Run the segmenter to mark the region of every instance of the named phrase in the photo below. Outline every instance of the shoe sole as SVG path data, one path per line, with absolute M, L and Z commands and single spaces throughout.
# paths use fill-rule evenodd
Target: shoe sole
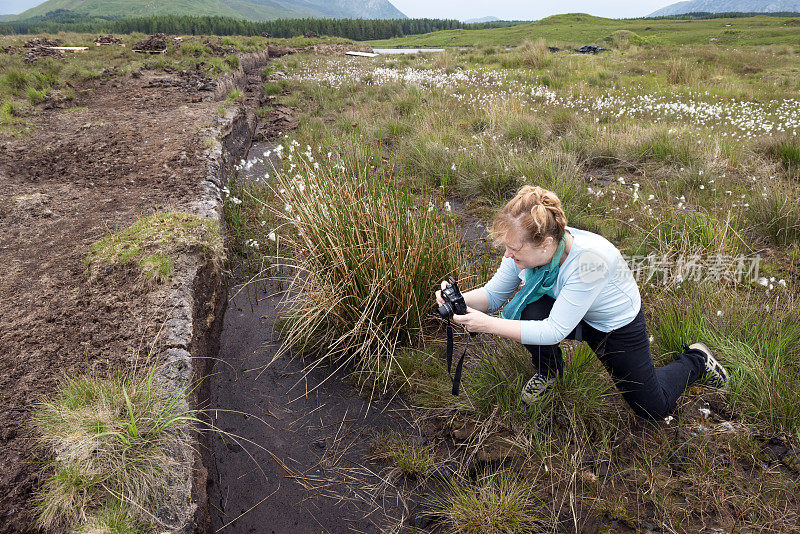
M 723 385 L 717 386 L 720 390 L 721 389 L 728 385 L 729 375 L 727 371 L 718 360 L 717 360 L 708 346 L 701 342 L 697 342 L 692 344 L 693 347 L 703 351 L 707 354 L 707 361 L 711 368 L 716 370 L 721 377 Z M 709 372 L 708 370 L 704 374 Z
M 520 398 L 523 403 L 529 406 L 541 399 L 554 384 L 554 382 L 548 382 L 547 384 L 538 395 L 534 396 L 533 394 L 527 394 L 523 391 Z

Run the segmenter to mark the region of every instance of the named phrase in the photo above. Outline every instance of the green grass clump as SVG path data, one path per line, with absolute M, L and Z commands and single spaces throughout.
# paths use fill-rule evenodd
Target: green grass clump
M 299 297 L 286 315 L 286 347 L 306 352 L 321 351 L 333 359 L 354 359 L 362 372 L 386 372 L 393 367 L 381 362 L 393 359 L 397 348 L 411 345 L 418 340 L 424 326 L 432 317 L 432 288 L 449 275 L 455 275 L 467 287 L 474 283 L 473 269 L 463 258 L 455 228 L 455 221 L 440 202 L 425 194 L 415 194 L 388 168 L 379 169 L 381 162 L 360 157 L 314 166 L 310 158 L 296 152 L 292 155 L 298 168 L 279 174 L 276 185 L 281 195 L 276 212 L 283 220 L 283 236 L 304 275 L 296 280 Z
M 689 167 L 702 162 L 702 154 L 695 141 L 688 136 L 683 136 L 672 134 L 665 128 L 651 128 L 644 130 L 635 130 L 628 134 L 620 137 L 619 142 L 626 151 L 626 156 L 628 160 L 639 163 L 654 163 L 662 165 L 677 165 Z
M 47 92 L 42 90 L 38 90 L 31 86 L 26 87 L 26 92 L 28 100 L 34 105 L 44 102 L 47 98 Z
M 757 150 L 765 155 L 772 160 L 778 162 L 790 176 L 796 179 L 800 179 L 800 143 L 794 136 L 790 137 L 784 136 L 773 136 L 760 139 L 756 142 Z
M 13 95 L 17 96 L 21 94 L 28 84 L 28 74 L 22 70 L 10 67 L 0 79 L 0 83 Z
M 136 518 L 129 508 L 122 505 L 106 506 L 88 517 L 85 524 L 79 526 L 74 530 L 75 534 L 143 534 L 149 531 L 148 527 Z
M 423 93 L 415 86 L 411 86 L 403 93 L 394 98 L 394 106 L 395 112 L 401 116 L 409 116 L 420 108 L 423 98 Z
M 526 41 L 514 50 L 497 56 L 500 63 L 504 68 L 525 68 L 542 69 L 548 67 L 552 62 L 551 54 L 548 49 L 546 41 L 540 39 L 535 41 Z
M 434 505 L 434 511 L 439 517 L 446 532 L 465 534 L 492 534 L 517 533 L 521 534 L 537 532 L 537 524 L 533 515 L 537 505 L 530 483 L 517 477 L 508 471 L 500 471 L 493 473 L 484 473 L 476 483 L 459 479 L 451 480 L 443 494 L 438 497 Z
M 144 371 L 105 378 L 90 376 L 67 379 L 54 399 L 46 401 L 36 407 L 32 419 L 38 442 L 53 455 L 53 473 L 36 493 L 36 513 L 38 526 L 47 530 L 64 528 L 79 532 L 89 532 L 102 526 L 112 532 L 138 532 L 141 525 L 155 526 L 159 506 L 165 498 L 165 481 L 189 475 L 181 472 L 180 462 L 175 455 L 189 445 L 191 429 L 198 420 L 194 412 L 185 407 L 183 391 L 168 393 L 159 385 L 154 367 Z
M 641 35 L 629 30 L 618 30 L 605 39 L 606 41 L 611 43 L 613 47 L 621 50 L 625 50 L 632 46 L 651 46 L 654 42 L 649 38 Z
M 734 319 L 733 325 L 706 333 L 707 337 L 719 351 L 722 361 L 726 363 L 731 374 L 730 401 L 734 408 L 759 427 L 771 433 L 784 434 L 800 437 L 800 348 L 796 342 L 800 337 L 800 319 L 794 310 L 771 310 L 774 320 L 765 320 L 762 312 L 746 308 L 729 310 Z
M 211 55 L 211 49 L 203 43 L 196 41 L 192 40 L 182 42 L 180 46 L 181 53 L 185 55 L 189 55 L 198 57 L 202 57 Z
M 280 84 L 273 82 L 265 82 L 263 85 L 263 94 L 267 96 L 280 94 L 284 90 Z
M 645 234 L 637 236 L 634 254 L 639 255 L 655 254 L 661 256 L 666 254 L 670 256 L 682 255 L 686 257 L 693 255 L 701 255 L 710 256 L 716 254 L 733 255 L 741 252 L 743 248 L 742 240 L 738 233 L 738 219 L 731 215 L 724 221 L 708 213 L 683 209 L 676 209 L 662 217 L 649 221 Z
M 746 213 L 747 220 L 751 223 L 755 232 L 769 241 L 779 246 L 786 247 L 800 242 L 800 188 L 792 187 L 785 185 L 770 185 L 759 195 L 754 196 Z
M 240 62 L 238 55 L 234 54 L 230 54 L 225 56 L 224 60 L 225 62 L 230 68 L 235 69 L 239 68 Z
M 510 141 L 515 142 L 519 142 L 530 148 L 539 148 L 547 137 L 547 131 L 546 127 L 541 121 L 529 116 L 522 116 L 509 120 L 504 126 L 504 135 Z
M 786 302 L 787 294 L 771 298 L 733 288 L 711 290 L 709 283 L 682 289 L 671 289 L 661 295 L 658 306 L 654 310 L 654 332 L 661 355 L 661 363 L 667 363 L 672 355 L 681 352 L 681 345 L 701 341 L 707 344 L 730 373 L 729 401 L 736 412 L 742 414 L 747 422 L 770 434 L 800 435 L 800 348 L 795 341 L 800 338 L 800 320 L 791 301 Z
M 613 385 L 607 380 L 595 354 L 586 343 L 563 347 L 564 372 L 556 388 L 551 389 L 539 404 L 529 408 L 520 400 L 523 387 L 536 370 L 532 363 L 530 353 L 523 347 L 498 339 L 491 347 L 487 345 L 476 349 L 480 357 L 475 368 L 469 373 L 467 391 L 471 405 L 483 416 L 489 416 L 498 409 L 508 428 L 525 429 L 538 439 L 546 440 L 545 427 L 555 411 L 567 406 L 572 419 L 583 425 L 593 420 L 602 421 L 610 406 L 606 398 L 613 393 Z
M 141 219 L 128 228 L 116 233 L 110 234 L 90 246 L 85 262 L 92 278 L 98 276 L 104 269 L 118 265 L 136 264 L 143 279 L 163 283 L 170 278 L 174 270 L 175 254 L 184 250 L 197 250 L 215 262 L 224 257 L 223 242 L 217 223 L 183 212 L 160 212 Z
M 229 106 L 238 103 L 242 102 L 244 99 L 244 95 L 242 91 L 238 88 L 231 91 L 227 94 L 225 104 Z
M 7 131 L 13 134 L 17 133 L 16 126 L 20 124 L 23 120 L 18 117 L 21 115 L 21 109 L 18 104 L 10 100 L 0 103 L 0 130 Z
M 372 445 L 372 458 L 392 461 L 407 476 L 413 478 L 425 478 L 434 473 L 437 468 L 432 445 L 416 444 L 395 433 L 378 435 Z

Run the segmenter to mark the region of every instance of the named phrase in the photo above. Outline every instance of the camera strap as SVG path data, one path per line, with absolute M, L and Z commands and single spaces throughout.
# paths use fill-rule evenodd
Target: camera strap
M 447 339 L 446 356 L 448 376 L 450 376 L 452 385 L 452 394 L 458 397 L 462 373 L 464 359 L 466 354 L 470 339 L 474 333 L 470 333 L 462 353 L 456 365 L 455 372 L 451 373 L 454 348 L 454 338 L 452 325 L 448 318 L 446 327 Z

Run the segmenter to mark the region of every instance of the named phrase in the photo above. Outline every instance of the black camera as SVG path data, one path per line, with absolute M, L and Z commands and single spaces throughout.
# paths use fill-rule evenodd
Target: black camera
M 467 305 L 462 295 L 454 278 L 449 277 L 448 281 L 450 285 L 443 289 L 441 294 L 444 304 L 436 308 L 437 313 L 444 319 L 450 319 L 454 314 L 463 315 L 467 313 Z

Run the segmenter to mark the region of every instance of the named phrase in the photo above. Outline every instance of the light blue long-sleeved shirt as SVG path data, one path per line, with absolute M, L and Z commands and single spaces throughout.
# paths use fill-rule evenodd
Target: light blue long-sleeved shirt
M 641 298 L 637 284 L 627 263 L 617 248 L 605 238 L 592 232 L 566 227 L 575 239 L 564 263 L 560 267 L 556 283 L 548 293 L 555 301 L 549 317 L 543 320 L 521 320 L 521 342 L 527 345 L 554 345 L 566 338 L 582 319 L 597 330 L 608 332 L 626 325 L 637 315 L 641 307 Z M 489 300 L 489 313 L 498 310 L 514 293 L 520 287 L 522 269 L 518 268 L 512 258 L 504 257 L 495 275 L 483 288 Z

